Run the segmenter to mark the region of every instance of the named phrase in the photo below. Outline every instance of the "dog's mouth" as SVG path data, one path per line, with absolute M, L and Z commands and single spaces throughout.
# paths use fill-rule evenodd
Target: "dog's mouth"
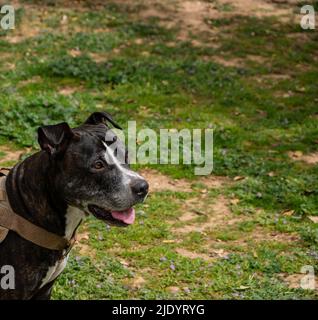
M 88 210 L 97 218 L 107 223 L 112 225 L 121 226 L 125 227 L 134 223 L 135 217 L 135 211 L 132 207 L 122 211 L 112 211 L 106 210 L 98 206 L 91 204 L 88 205 Z

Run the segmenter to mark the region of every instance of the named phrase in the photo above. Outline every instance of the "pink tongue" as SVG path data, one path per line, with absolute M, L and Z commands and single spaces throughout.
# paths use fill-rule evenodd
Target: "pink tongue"
M 135 218 L 135 212 L 134 208 L 130 208 L 124 211 L 112 211 L 111 214 L 113 218 L 121 221 L 127 224 L 131 224 L 134 222 Z

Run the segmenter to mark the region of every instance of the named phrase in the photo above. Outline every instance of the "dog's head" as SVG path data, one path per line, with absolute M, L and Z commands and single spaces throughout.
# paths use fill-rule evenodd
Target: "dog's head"
M 50 161 L 50 168 L 54 173 L 54 177 L 50 176 L 55 189 L 64 200 L 70 205 L 78 207 L 87 213 L 91 213 L 99 219 L 114 225 L 125 226 L 133 223 L 135 218 L 134 205 L 143 201 L 148 193 L 148 183 L 143 177 L 129 168 L 128 153 L 125 147 L 108 125 L 110 123 L 117 128 L 121 129 L 106 112 L 95 112 L 79 127 L 71 129 L 67 123 L 41 127 L 38 130 L 38 140 L 42 150 L 48 153 Z

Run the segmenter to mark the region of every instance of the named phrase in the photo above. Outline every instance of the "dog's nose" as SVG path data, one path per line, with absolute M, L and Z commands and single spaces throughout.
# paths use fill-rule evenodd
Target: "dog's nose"
M 133 193 L 140 197 L 145 197 L 147 194 L 149 189 L 149 185 L 146 180 L 138 180 L 132 184 L 131 187 Z

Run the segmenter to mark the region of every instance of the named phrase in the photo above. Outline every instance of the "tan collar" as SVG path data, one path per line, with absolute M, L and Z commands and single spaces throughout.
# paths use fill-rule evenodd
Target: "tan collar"
M 9 203 L 7 195 L 5 186 L 6 176 L 10 169 L 4 168 L 0 170 L 0 226 L 6 229 L 11 230 L 15 232 L 25 239 L 39 246 L 52 250 L 60 250 L 58 251 L 67 250 L 67 254 L 75 242 L 75 237 L 74 235 L 70 241 L 61 236 L 57 235 L 42 228 L 32 223 L 26 219 L 19 215 L 14 212 L 11 207 Z

